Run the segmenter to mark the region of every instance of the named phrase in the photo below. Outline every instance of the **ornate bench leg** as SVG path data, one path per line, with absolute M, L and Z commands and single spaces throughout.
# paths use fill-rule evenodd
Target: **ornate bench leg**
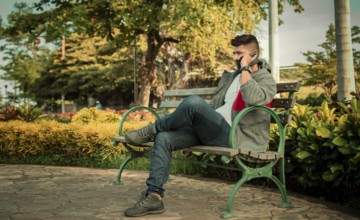
M 116 185 L 120 185 L 121 183 L 121 176 L 124 169 L 127 164 L 132 158 L 131 154 L 130 156 L 129 156 L 124 160 L 119 169 L 118 172 L 117 176 L 114 183 Z
M 282 207 L 287 208 L 287 207 L 291 207 L 292 205 L 290 201 L 289 203 L 286 192 L 286 188 L 285 185 L 280 182 L 279 179 L 274 176 L 271 176 L 270 179 L 276 184 L 279 189 L 281 193 L 282 201 Z
M 292 205 L 290 201 L 288 201 L 286 190 L 285 175 L 285 163 L 284 158 L 281 158 L 279 161 L 280 171 L 279 176 L 280 174 L 280 180 L 276 177 L 273 175 L 271 175 L 270 179 L 276 184 L 279 189 L 281 193 L 282 199 L 282 207 L 287 208 L 287 207 L 291 207 Z
M 225 212 L 220 216 L 225 219 L 227 218 L 231 218 L 234 217 L 232 212 L 233 210 L 233 201 L 236 194 L 236 193 L 241 186 L 246 182 L 248 178 L 247 175 L 244 174 L 243 176 L 236 184 L 232 189 L 232 190 L 228 198 L 227 204 L 227 208 Z

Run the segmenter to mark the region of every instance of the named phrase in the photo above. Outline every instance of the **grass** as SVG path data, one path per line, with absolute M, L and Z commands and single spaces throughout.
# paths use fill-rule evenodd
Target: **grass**
M 35 156 L 17 157 L 13 156 L 9 157 L 0 156 L 0 163 L 7 164 L 34 164 L 38 165 L 61 166 L 75 166 L 82 167 L 99 168 L 103 168 L 118 169 L 124 160 L 126 159 L 127 155 L 122 154 L 114 158 L 103 159 L 99 157 L 93 157 L 69 158 L 64 155 Z M 192 175 L 197 174 L 199 170 L 197 165 L 192 163 L 185 162 L 180 160 L 173 160 L 169 171 L 173 174 L 177 174 Z M 150 166 L 151 162 L 149 158 L 137 158 L 127 163 L 126 169 L 133 170 L 143 170 L 148 171 Z M 175 152 L 172 154 L 176 157 L 185 157 L 179 153 L 181 152 Z
M 319 95 L 322 93 L 324 93 L 324 90 L 318 87 L 307 87 L 304 86 L 300 87 L 299 93 L 298 91 L 296 94 L 296 98 L 299 99 L 304 99 L 310 95 L 310 94 L 314 94 Z

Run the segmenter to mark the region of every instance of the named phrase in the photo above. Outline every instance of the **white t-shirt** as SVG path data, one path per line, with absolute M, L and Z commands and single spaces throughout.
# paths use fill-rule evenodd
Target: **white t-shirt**
M 217 109 L 215 110 L 223 116 L 230 126 L 232 125 L 231 112 L 233 104 L 235 100 L 240 89 L 240 80 L 239 82 L 240 76 L 242 74 L 238 74 L 235 78 L 227 91 L 225 95 L 225 99 L 224 102 L 226 103 Z

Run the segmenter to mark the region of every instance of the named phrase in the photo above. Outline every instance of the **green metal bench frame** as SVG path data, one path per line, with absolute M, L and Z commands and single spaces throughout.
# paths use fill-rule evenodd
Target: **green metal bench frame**
M 290 110 L 295 105 L 295 93 L 300 89 L 300 82 L 293 82 L 289 83 L 277 83 L 277 94 L 285 94 L 286 97 L 275 98 L 272 102 L 271 108 L 263 106 L 251 106 L 246 108 L 239 113 L 234 120 L 229 136 L 230 147 L 208 146 L 195 146 L 182 150 L 186 152 L 199 152 L 211 154 L 220 155 L 222 160 L 226 157 L 231 157 L 235 162 L 238 167 L 232 167 L 225 165 L 206 163 L 211 166 L 218 167 L 230 170 L 234 170 L 242 172 L 242 178 L 233 187 L 228 198 L 226 211 L 222 214 L 221 218 L 229 218 L 233 217 L 233 202 L 237 191 L 244 183 L 252 179 L 264 177 L 272 180 L 280 190 L 282 201 L 282 207 L 288 207 L 292 206 L 287 197 L 285 179 L 285 162 L 284 158 L 285 146 L 285 132 L 286 126 L 291 119 Z M 250 112 L 259 109 L 269 113 L 271 117 L 271 121 L 277 125 L 279 136 L 279 141 L 277 151 L 253 152 L 246 150 L 236 148 L 235 142 L 236 128 L 242 118 Z M 119 135 L 112 138 L 114 145 L 121 143 L 128 151 L 128 157 L 124 160 L 119 169 L 115 182 L 115 184 L 120 184 L 122 173 L 126 166 L 131 160 L 141 157 L 149 157 L 150 150 L 143 150 L 152 148 L 153 142 L 146 143 L 138 147 L 145 147 L 138 149 L 133 147 L 126 142 L 123 136 L 123 126 L 129 114 L 138 111 L 145 110 L 151 112 L 156 118 L 160 118 L 163 112 L 171 108 L 176 108 L 182 100 L 174 100 L 174 98 L 182 98 L 195 94 L 204 97 L 208 102 L 216 89 L 215 87 L 213 88 L 185 89 L 177 90 L 169 90 L 164 93 L 165 100 L 161 102 L 160 109 L 165 110 L 160 113 L 151 108 L 141 106 L 133 107 L 126 112 L 121 119 L 118 131 Z M 279 165 L 279 175 L 280 179 L 273 175 L 273 169 L 275 165 Z M 256 167 L 248 166 L 244 161 L 250 162 L 257 165 Z M 198 161 L 190 160 L 188 162 L 203 163 Z

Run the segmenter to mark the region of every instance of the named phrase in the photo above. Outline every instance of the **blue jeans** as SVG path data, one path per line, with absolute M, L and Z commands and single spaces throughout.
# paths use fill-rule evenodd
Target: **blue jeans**
M 152 151 L 150 170 L 149 176 L 146 182 L 148 188 L 147 193 L 156 193 L 162 196 L 164 195 L 163 185 L 167 182 L 169 176 L 170 166 L 173 151 L 179 150 L 200 144 L 214 146 L 229 146 L 229 137 L 230 127 L 224 118 L 199 96 L 190 96 L 181 103 L 173 113 L 163 118 L 159 119 L 155 122 L 157 133 Z

